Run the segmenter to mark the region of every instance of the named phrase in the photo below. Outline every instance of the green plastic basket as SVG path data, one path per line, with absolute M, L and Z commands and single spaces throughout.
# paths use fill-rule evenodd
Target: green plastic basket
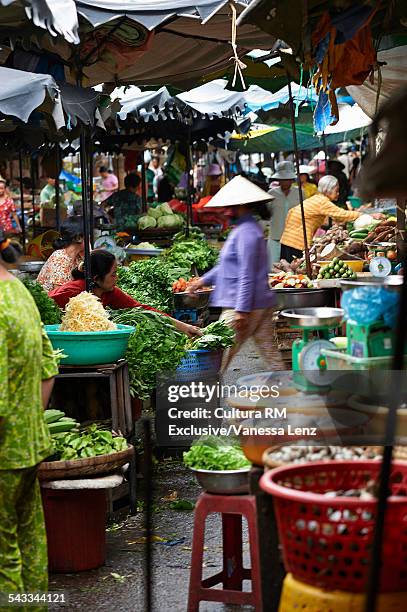
M 72 332 L 60 331 L 60 325 L 46 325 L 45 329 L 55 350 L 63 350 L 67 357 L 63 359 L 62 365 L 92 365 L 109 364 L 114 363 L 123 358 L 127 348 L 130 335 L 135 329 L 135 327 L 118 324 L 116 330 L 97 332 Z
M 348 199 L 352 206 L 352 208 L 356 208 L 355 209 L 359 208 L 363 205 L 363 201 L 361 198 L 354 196 L 349 196 Z

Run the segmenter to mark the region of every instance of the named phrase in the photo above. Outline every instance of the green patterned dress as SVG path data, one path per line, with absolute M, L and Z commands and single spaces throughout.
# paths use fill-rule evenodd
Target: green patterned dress
M 58 370 L 49 340 L 43 328 L 38 311 L 30 294 L 19 280 L 0 281 L 0 500 L 0 593 L 47 591 L 47 557 L 46 538 L 40 491 L 37 476 L 37 465 L 50 453 L 50 438 L 43 415 L 41 381 L 51 378 L 57 374 Z

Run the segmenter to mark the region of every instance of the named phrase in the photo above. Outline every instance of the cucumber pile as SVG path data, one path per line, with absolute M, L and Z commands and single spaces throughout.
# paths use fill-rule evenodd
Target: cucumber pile
M 356 279 L 357 275 L 346 263 L 338 258 L 334 258 L 330 263 L 325 266 L 321 268 L 317 278 L 320 279 Z
M 56 434 L 69 432 L 73 430 L 79 430 L 79 423 L 75 419 L 65 416 L 65 413 L 59 410 L 55 409 L 49 409 L 44 411 L 44 417 L 51 435 L 52 436 Z
M 54 409 L 49 409 L 44 412 L 45 420 L 48 426 L 51 436 L 53 452 L 53 458 L 49 460 L 73 460 L 98 456 L 122 451 L 127 449 L 128 445 L 126 439 L 107 430 L 101 429 L 95 424 L 80 429 L 80 425 L 75 419 L 65 416 L 64 412 Z

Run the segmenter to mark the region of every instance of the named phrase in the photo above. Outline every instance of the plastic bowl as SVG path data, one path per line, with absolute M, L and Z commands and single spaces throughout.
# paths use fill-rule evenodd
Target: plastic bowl
M 343 260 L 348 266 L 351 269 L 355 272 L 362 272 L 365 262 L 364 260 Z
M 64 351 L 67 357 L 62 360 L 63 365 L 95 365 L 115 363 L 124 356 L 131 333 L 136 329 L 132 326 L 117 324 L 117 330 L 98 332 L 70 332 L 60 331 L 60 325 L 46 325 L 45 329 L 55 350 L 59 349 Z

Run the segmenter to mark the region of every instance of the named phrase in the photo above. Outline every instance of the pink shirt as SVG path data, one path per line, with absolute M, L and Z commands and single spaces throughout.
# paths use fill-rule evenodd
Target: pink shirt
M 112 190 L 116 190 L 118 187 L 118 178 L 113 174 L 109 174 L 109 176 L 103 179 L 102 180 L 103 191 L 101 193 L 101 198 L 103 202 L 105 200 L 112 195 Z

